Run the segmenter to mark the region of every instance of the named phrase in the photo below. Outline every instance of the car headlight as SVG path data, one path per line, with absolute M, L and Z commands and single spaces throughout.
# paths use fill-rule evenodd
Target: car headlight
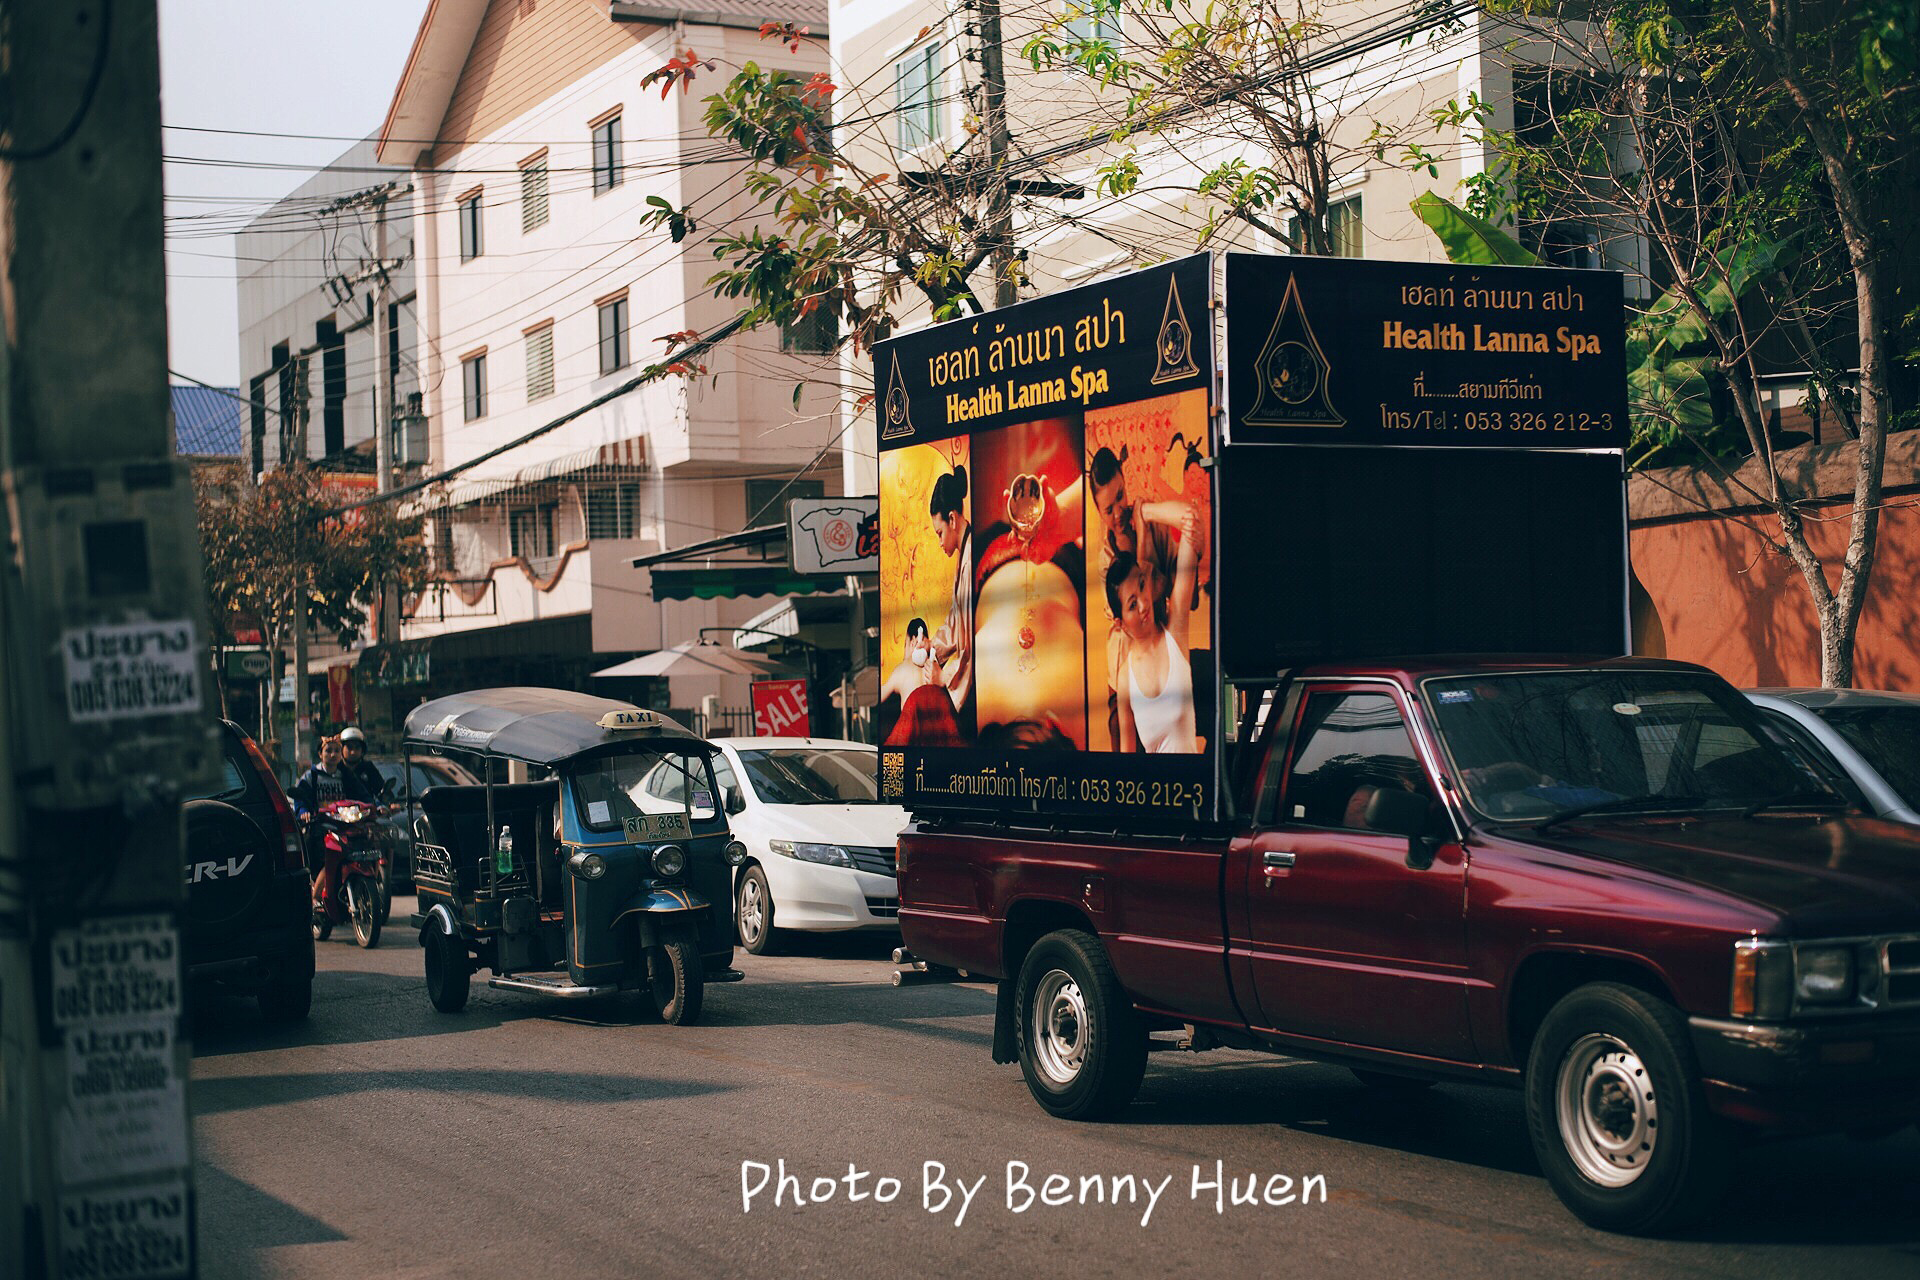
M 583 879 L 595 880 L 603 876 L 607 869 L 606 861 L 600 854 L 584 851 L 576 851 L 569 860 L 569 866 L 574 873 Z
M 655 874 L 662 877 L 674 877 L 680 875 L 686 868 L 686 852 L 681 846 L 670 844 L 660 846 L 653 852 L 651 860 Z
M 1809 1004 L 1829 1004 L 1846 1002 L 1853 997 L 1853 956 L 1850 948 L 1834 946 L 1808 947 L 1796 947 L 1795 994 L 1800 1001 Z
M 748 853 L 747 847 L 741 841 L 732 840 L 724 848 L 723 855 L 727 865 L 736 867 L 744 864 Z
M 772 840 L 768 843 L 770 850 L 777 854 L 819 864 L 848 867 L 855 866 L 851 853 L 838 845 Z

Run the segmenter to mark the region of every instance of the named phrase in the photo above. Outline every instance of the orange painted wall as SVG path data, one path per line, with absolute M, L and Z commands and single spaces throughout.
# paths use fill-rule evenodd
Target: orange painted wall
M 1633 569 L 1659 612 L 1669 657 L 1710 666 L 1738 687 L 1810 686 L 1819 684 L 1818 627 L 1804 580 L 1789 558 L 1775 555 L 1743 520 L 1765 527 L 1765 514 L 1737 518 L 1718 517 L 1633 527 L 1630 538 Z M 1854 682 L 1858 687 L 1920 692 L 1920 628 L 1916 628 L 1916 605 L 1920 603 L 1920 506 L 1898 497 L 1882 513 L 1873 583 L 1857 633 Z M 1847 505 L 1823 507 L 1808 523 L 1809 541 L 1835 583 L 1849 530 Z

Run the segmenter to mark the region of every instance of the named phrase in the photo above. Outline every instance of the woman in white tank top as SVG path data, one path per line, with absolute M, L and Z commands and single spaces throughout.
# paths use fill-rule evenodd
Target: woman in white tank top
M 1198 561 L 1196 513 L 1189 503 L 1161 504 L 1177 515 L 1180 538 L 1172 584 L 1156 581 L 1149 565 L 1138 562 L 1130 552 L 1117 553 L 1109 567 L 1106 581 L 1107 599 L 1126 641 L 1118 668 L 1117 702 L 1121 751 L 1190 754 L 1198 752 L 1192 679 L 1188 647 L 1188 631 Z

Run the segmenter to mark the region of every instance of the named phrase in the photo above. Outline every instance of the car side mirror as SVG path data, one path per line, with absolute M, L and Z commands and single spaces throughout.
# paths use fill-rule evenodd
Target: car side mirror
M 745 810 L 746 806 L 743 794 L 738 788 L 732 787 L 723 788 L 723 809 L 729 815 L 737 815 Z

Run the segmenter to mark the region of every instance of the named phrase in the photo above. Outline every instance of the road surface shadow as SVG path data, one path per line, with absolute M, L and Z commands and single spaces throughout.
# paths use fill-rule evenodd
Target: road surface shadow
M 244 1231 L 245 1240 L 238 1242 L 243 1249 L 265 1249 L 291 1245 L 337 1242 L 349 1237 L 278 1198 L 202 1159 L 195 1166 L 195 1188 L 199 1236 L 204 1252 L 210 1237 L 206 1224 L 217 1221 L 223 1244 L 236 1228 Z
M 191 989 L 187 1008 L 195 1057 L 296 1047 L 364 1043 L 483 1030 L 553 1012 L 553 1006 L 530 997 L 523 1008 L 519 1002 L 483 1000 L 485 975 L 475 975 L 475 1002 L 460 1014 L 440 1014 L 429 1005 L 422 978 L 353 970 L 323 970 L 316 975 L 312 1010 L 304 1021 L 281 1024 L 266 1020 L 253 999 L 215 985 L 196 985 Z
M 1522 1095 L 1516 1090 L 1450 1084 L 1412 1093 L 1385 1092 L 1360 1085 L 1344 1068 L 1295 1060 L 1238 1055 L 1209 1061 L 1171 1053 L 1153 1058 L 1138 1101 L 1116 1121 L 1123 1126 L 1244 1126 L 1270 1124 L 1381 1149 L 1532 1177 L 1543 1177 L 1528 1135 Z M 1920 1134 L 1911 1129 L 1879 1141 L 1859 1142 L 1840 1136 L 1747 1143 L 1736 1158 L 1736 1189 L 1707 1224 L 1672 1239 L 1717 1243 L 1911 1245 L 1920 1258 Z
M 274 1073 L 194 1079 L 191 1083 L 192 1112 L 197 1117 L 346 1095 L 385 1091 L 425 1091 L 440 1095 L 490 1095 L 521 1100 L 612 1103 L 689 1098 L 730 1091 L 731 1086 L 607 1073 L 551 1071 L 509 1071 L 435 1068 L 399 1071 L 368 1071 L 348 1068 L 337 1072 Z

